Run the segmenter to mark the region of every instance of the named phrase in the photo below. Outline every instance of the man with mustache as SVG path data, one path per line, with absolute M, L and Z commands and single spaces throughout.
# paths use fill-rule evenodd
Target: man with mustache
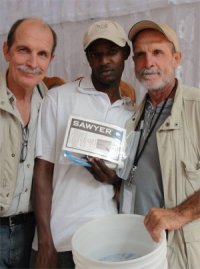
M 34 161 L 37 123 L 38 115 L 41 102 L 47 90 L 42 80 L 53 57 L 56 44 L 56 35 L 51 27 L 39 19 L 26 18 L 16 21 L 12 26 L 8 34 L 7 41 L 4 43 L 3 50 L 5 58 L 8 63 L 8 68 L 6 72 L 0 75 L 0 268 L 28 268 L 32 242 L 35 224 L 34 219 L 30 196 L 31 196 L 31 191 Z
M 33 256 L 36 256 L 35 268 L 74 268 L 74 263 L 72 257 L 71 238 L 75 231 L 83 224 L 93 219 L 110 214 L 117 214 L 117 205 L 114 199 L 114 189 L 112 184 L 103 184 L 95 179 L 93 175 L 84 167 L 72 162 L 67 159 L 63 160 L 63 154 L 62 147 L 69 116 L 75 115 L 123 127 L 126 121 L 132 114 L 127 99 L 121 98 L 119 86 L 125 62 L 129 55 L 130 49 L 127 43 L 127 38 L 123 29 L 117 22 L 104 20 L 93 23 L 86 32 L 83 39 L 83 46 L 92 71 L 90 78 L 82 78 L 77 81 L 63 85 L 61 87 L 50 90 L 43 103 L 39 123 L 37 156 L 34 174 L 34 199 L 37 227 L 37 233 L 35 236 L 33 244 Z M 107 169 L 103 163 L 100 163 L 101 167 L 105 168 L 104 173 L 107 174 Z
M 181 57 L 179 42 L 176 34 L 172 28 L 167 25 L 149 21 L 140 21 L 130 29 L 129 38 L 132 43 L 136 77 L 146 89 L 147 93 L 137 113 L 128 121 L 127 126 L 130 138 L 133 133 L 134 141 L 138 141 L 137 146 L 130 149 L 129 170 L 123 182 L 121 193 L 121 209 L 123 213 L 133 213 L 146 216 L 144 222 L 153 239 L 158 242 L 162 230 L 166 230 L 167 236 L 169 269 L 189 269 L 199 268 L 200 260 L 200 164 L 200 89 L 184 85 L 176 78 L 175 71 L 180 63 Z

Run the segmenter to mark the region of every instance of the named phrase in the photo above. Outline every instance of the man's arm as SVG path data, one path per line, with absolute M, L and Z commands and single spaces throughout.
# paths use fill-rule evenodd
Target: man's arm
M 200 218 L 200 190 L 199 190 L 192 195 L 182 203 L 174 208 L 169 209 L 157 208 L 152 208 L 146 216 L 144 222 L 153 239 L 154 240 L 158 242 L 159 241 L 162 230 L 170 230 L 168 231 L 176 230 L 180 228 L 184 225 L 199 218 Z
M 37 229 L 38 237 L 38 251 L 36 259 L 35 268 L 57 268 L 57 253 L 55 249 L 51 232 L 50 223 L 51 210 L 52 198 L 52 184 L 54 165 L 53 163 L 39 159 L 36 159 L 34 171 L 33 182 L 33 203 L 35 212 Z

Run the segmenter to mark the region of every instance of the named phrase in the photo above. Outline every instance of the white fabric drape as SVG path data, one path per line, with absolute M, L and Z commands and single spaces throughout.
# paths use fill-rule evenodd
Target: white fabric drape
M 81 75 L 85 75 L 90 74 L 90 69 L 86 60 L 82 46 L 82 38 L 85 31 L 93 21 L 108 18 L 113 19 L 119 22 L 125 29 L 128 32 L 132 25 L 139 20 L 146 19 L 155 20 L 167 23 L 175 29 L 179 35 L 183 57 L 182 64 L 178 71 L 184 83 L 200 87 L 200 60 L 199 51 L 200 33 L 199 29 L 200 21 L 200 0 L 105 0 L 18 0 L 0 0 L 0 45 L 2 46 L 10 27 L 15 20 L 25 17 L 38 17 L 42 18 L 54 28 L 58 37 L 58 44 L 55 58 L 51 64 L 49 71 L 49 75 L 57 75 L 62 77 L 66 80 L 71 80 Z M 130 56 L 126 64 L 123 78 L 131 82 L 137 89 L 137 96 L 141 99 L 140 87 L 137 83 L 133 74 L 134 67 Z M 6 64 L 1 49 L 0 54 L 0 69 L 6 68 Z

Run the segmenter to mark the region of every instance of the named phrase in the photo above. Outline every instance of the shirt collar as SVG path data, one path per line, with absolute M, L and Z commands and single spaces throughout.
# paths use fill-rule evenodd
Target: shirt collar
M 12 92 L 7 88 L 6 91 L 7 89 L 7 93 L 8 99 L 12 107 L 13 107 L 16 102 L 16 98 Z
M 91 77 L 86 78 L 84 77 L 80 79 L 78 85 L 78 91 L 79 91 L 86 94 L 100 95 L 104 95 L 105 96 L 109 99 L 108 95 L 106 93 L 99 91 L 98 91 L 95 89 L 91 79 Z M 121 99 L 119 99 L 115 102 L 112 104 L 120 105 L 124 105 L 128 108 L 132 109 L 133 105 L 130 97 L 122 96 L 121 95 Z

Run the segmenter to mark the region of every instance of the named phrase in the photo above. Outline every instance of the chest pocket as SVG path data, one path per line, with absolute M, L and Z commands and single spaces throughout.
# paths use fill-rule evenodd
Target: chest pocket
M 187 165 L 185 161 L 182 161 L 182 164 L 185 176 L 185 189 L 186 195 L 187 197 L 191 195 L 195 192 L 199 190 L 200 190 L 200 160 L 199 160 L 196 166 L 196 169 L 191 167 L 188 163 Z
M 14 117 L 7 112 L 5 111 L 1 111 L 0 120 L 1 121 L 0 126 L 1 129 L 0 134 L 0 153 L 3 158 L 5 158 L 5 156 L 10 154 L 10 150 L 13 150 L 14 153 L 15 151 L 17 139 L 19 136 L 18 131 L 19 133 L 18 126 L 15 122 L 16 120 Z
M 187 115 L 185 115 L 182 119 L 182 127 L 178 134 L 176 138 L 178 142 L 179 146 L 180 157 L 181 163 L 181 172 L 183 176 L 182 179 L 182 184 L 181 182 L 183 188 L 182 191 L 183 197 L 182 195 L 182 200 L 184 200 L 195 192 L 200 189 L 200 161 L 199 142 L 197 138 L 198 136 L 198 132 L 197 128 L 193 129 L 193 122 L 188 119 Z M 194 132 L 188 131 L 189 130 L 194 130 Z

